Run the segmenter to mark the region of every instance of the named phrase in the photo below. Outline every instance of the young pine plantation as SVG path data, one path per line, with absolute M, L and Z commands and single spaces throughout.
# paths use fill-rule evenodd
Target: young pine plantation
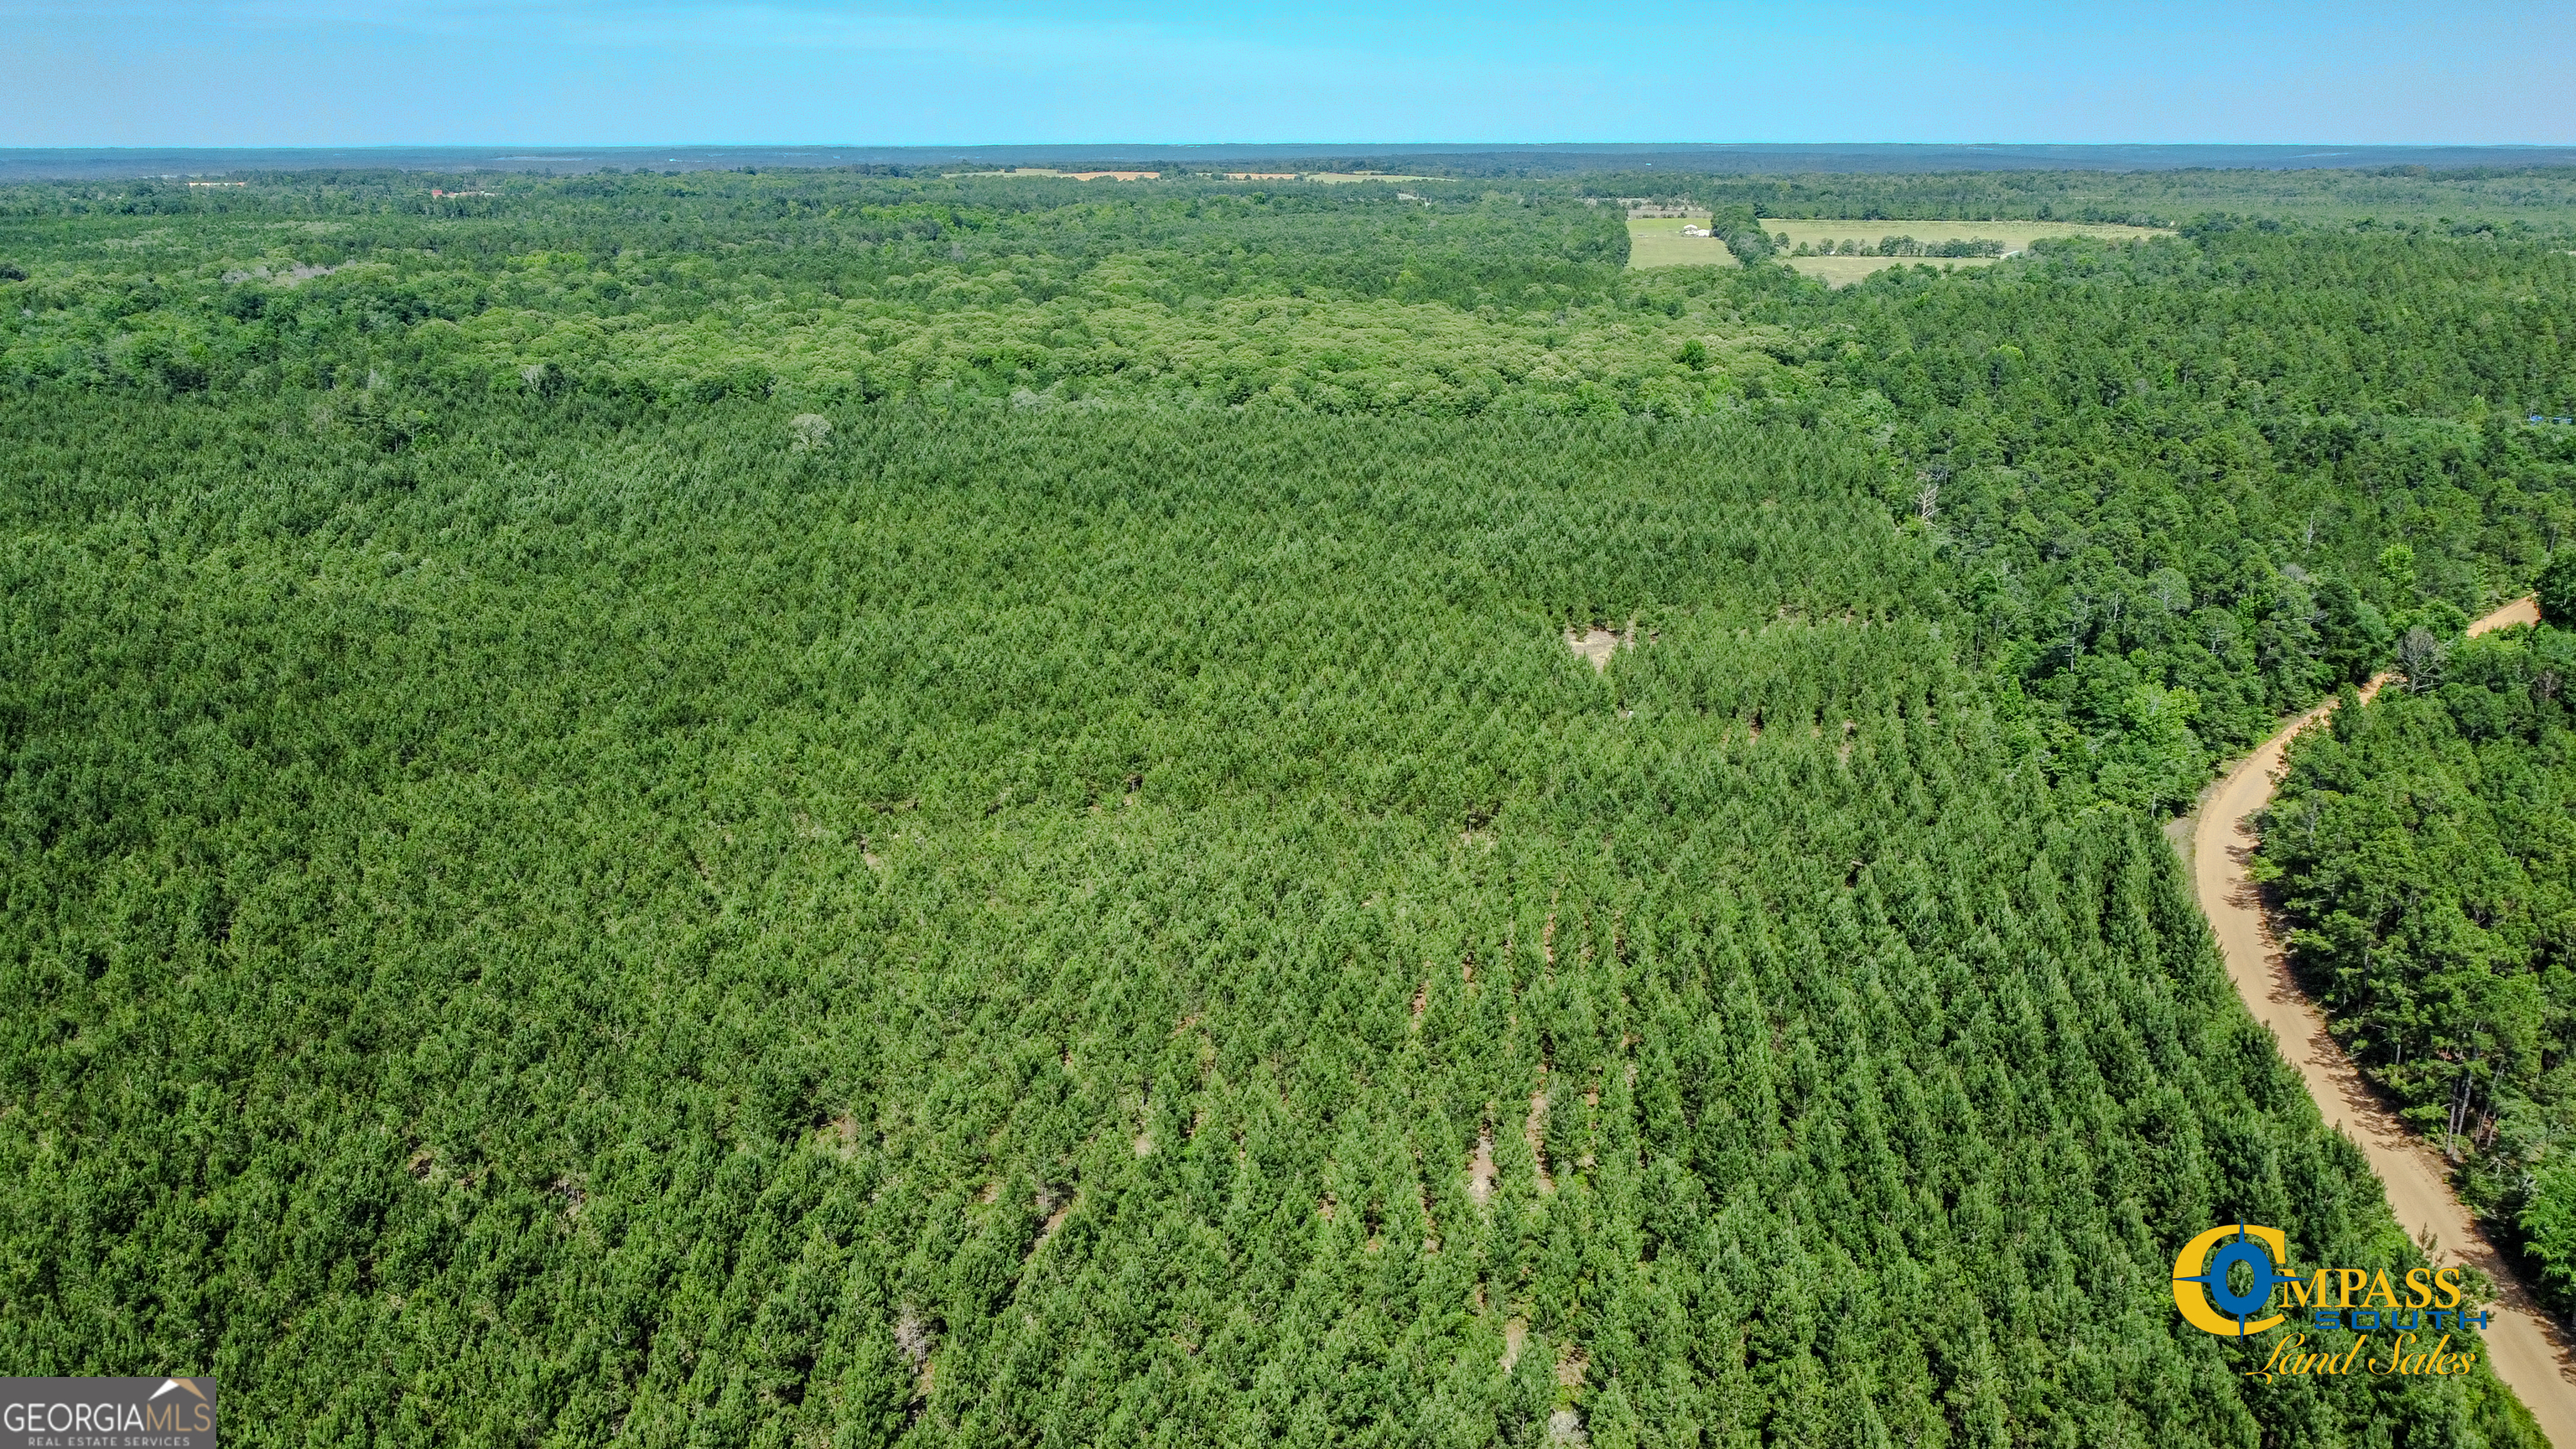
M 2467 399 L 2562 383 L 2527 302 L 2486 330 L 2445 320 L 2565 271 L 2536 243 L 2228 228 L 1828 290 L 1775 264 L 1632 275 L 1617 215 L 1487 182 L 1414 183 L 1431 207 L 1350 185 L 1099 191 L 1051 180 L 759 176 L 521 181 L 456 228 L 379 177 L 125 212 L 71 187 L 14 194 L 0 426 L 0 992 L 0 1358 L 28 1373 L 214 1373 L 245 1439 L 404 1443 L 1768 1445 L 2539 1443 L 2493 1376 L 2251 1378 L 2266 1352 L 2179 1323 L 2168 1278 L 2180 1243 L 2237 1216 L 2284 1228 L 2299 1260 L 2402 1270 L 2424 1258 L 2233 993 L 2158 822 L 2231 744 L 2534 573 L 2567 509 L 2568 447 Z M 1147 303 L 1165 327 L 1242 309 L 1353 321 L 1417 307 L 1427 330 L 1188 366 L 1110 335 Z M 223 283 L 241 229 L 291 218 L 379 272 Z M 902 373 L 844 312 L 992 339 L 1052 308 L 1084 327 Z M 1439 374 L 1420 339 L 1439 329 L 1529 347 L 1559 370 Z M 2247 315 L 2326 317 L 2225 371 Z M 686 284 L 693 332 L 629 321 L 638 290 Z M 1438 267 L 1408 261 L 1428 217 L 1463 239 Z M 579 239 L 580 263 L 521 264 L 538 238 Z M 2364 332 L 2410 361 L 2340 367 Z M 664 350 L 576 346 L 621 328 Z M 1615 633 L 1599 669 L 1566 640 Z

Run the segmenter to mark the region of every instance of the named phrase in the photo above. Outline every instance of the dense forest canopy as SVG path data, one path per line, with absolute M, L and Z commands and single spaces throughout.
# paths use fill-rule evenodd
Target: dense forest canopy
M 2147 244 L 2051 243 L 1975 272 L 1897 269 L 1837 292 L 1769 264 L 1630 272 L 1615 182 L 1118 183 L 826 173 L 439 178 L 272 176 L 236 190 L 71 185 L 0 190 L 0 829 L 7 832 L 0 1061 L 0 1346 L 33 1373 L 205 1368 L 251 1416 L 392 1441 L 1280 1442 L 1719 1444 L 2537 1442 L 2494 1380 L 2248 1379 L 2262 1352 L 2176 1323 L 2166 1277 L 2179 1244 L 2238 1213 L 2289 1231 L 2298 1260 L 2403 1268 L 2421 1255 L 2231 992 L 2156 824 L 2234 743 L 2532 581 L 2569 522 L 2576 435 L 2524 412 L 2566 404 L 2569 256 L 2521 229 L 2204 219 Z
M 1973 649 L 2017 678 L 2061 768 L 2149 808 L 2190 797 L 2217 753 L 2357 670 L 2414 621 L 2444 630 L 2529 576 L 2563 531 L 2576 435 L 2525 420 L 2576 412 L 2566 348 L 2576 257 L 2546 242 L 2421 227 L 2314 227 L 2211 219 L 2144 246 L 2059 242 L 1990 270 L 1943 278 L 1901 268 L 1836 292 L 1771 268 L 1627 270 L 1616 211 L 1534 188 L 1109 183 L 792 174 L 496 180 L 500 195 L 446 200 L 406 177 L 288 177 L 237 192 L 127 191 L 124 204 L 181 208 L 148 221 L 77 185 L 7 192 L 12 281 L 0 283 L 0 367 L 17 388 L 331 396 L 399 439 L 492 395 L 607 393 L 683 409 L 741 395 L 821 409 L 885 398 L 1006 398 L 1023 407 L 1155 404 L 1314 413 L 1747 415 L 1859 433 L 1886 455 L 1886 505 L 1944 541 L 1978 604 Z

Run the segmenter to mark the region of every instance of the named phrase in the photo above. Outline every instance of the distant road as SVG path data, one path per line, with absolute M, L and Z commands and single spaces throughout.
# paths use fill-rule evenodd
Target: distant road
M 2556 1449 L 2576 1449 L 2576 1381 L 2566 1344 L 2522 1290 L 2519 1280 L 2450 1190 L 2444 1169 L 2420 1134 L 2400 1121 L 2327 1032 L 2322 1014 L 2300 991 L 2247 870 L 2258 842 L 2249 819 L 2271 800 L 2288 741 L 2332 712 L 2331 700 L 2302 715 L 2242 761 L 2202 804 L 2193 839 L 2193 880 L 2238 991 L 2257 1018 L 2272 1030 L 2329 1125 L 2356 1141 L 2383 1182 L 2399 1223 L 2419 1242 L 2432 1239 L 2435 1259 L 2475 1264 L 2496 1281 L 2502 1297 L 2482 1338 L 2494 1370 L 2528 1407 Z M 2471 624 L 2470 634 L 2539 620 L 2535 601 L 2523 598 Z M 2362 693 L 2367 700 L 2392 676 L 2382 673 Z

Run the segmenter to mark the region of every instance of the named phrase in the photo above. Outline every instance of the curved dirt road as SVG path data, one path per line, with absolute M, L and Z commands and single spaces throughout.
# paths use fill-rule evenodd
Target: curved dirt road
M 2218 937 L 2231 977 L 2252 1013 L 2272 1030 L 2329 1124 L 2359 1144 L 2382 1181 L 2399 1223 L 2420 1242 L 2431 1238 L 2435 1260 L 2475 1263 L 2497 1282 L 2502 1298 L 2483 1340 L 2497 1374 L 2522 1399 L 2557 1449 L 2576 1449 L 2576 1376 L 2563 1341 L 2548 1325 L 2450 1190 L 2441 1164 L 2417 1133 L 2400 1122 L 2327 1033 L 2323 1017 L 2298 989 L 2247 872 L 2257 841 L 2248 819 L 2270 801 L 2288 740 L 2332 711 L 2331 701 L 2302 715 L 2245 758 L 2204 800 L 2193 832 L 2192 867 L 2197 895 Z M 2524 598 L 2475 622 L 2471 634 L 2538 619 L 2534 601 Z M 2389 677 L 2382 674 L 2363 691 L 2366 699 Z

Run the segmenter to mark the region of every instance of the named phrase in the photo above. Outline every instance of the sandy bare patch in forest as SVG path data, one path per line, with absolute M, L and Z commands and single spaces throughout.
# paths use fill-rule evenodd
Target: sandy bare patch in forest
M 817 1135 L 818 1144 L 844 1158 L 855 1157 L 860 1128 L 854 1113 L 844 1112 L 831 1119 Z
M 1055 1201 L 1055 1189 L 1043 1187 L 1034 1195 L 1034 1205 L 1037 1211 L 1049 1213 L 1031 1247 L 1032 1256 L 1058 1231 L 1073 1210 L 1079 1199 L 1078 1191 L 1068 1194 L 1060 1205 Z
M 2193 813 L 2175 817 L 2164 824 L 2163 833 L 2188 868 L 2192 859 L 2192 838 L 2198 822 L 2198 812 L 2196 808 Z
M 1517 1363 L 1525 1347 L 1528 1333 L 1528 1325 L 1524 1319 L 1514 1318 L 1507 1321 L 1504 1331 L 1504 1350 L 1501 1360 L 1502 1371 L 1508 1374 Z
M 916 1399 L 927 1401 L 933 1386 L 932 1351 L 933 1343 L 931 1327 L 915 1309 L 907 1305 L 900 1313 L 893 1329 L 895 1342 L 916 1377 Z
M 1570 627 L 1564 631 L 1564 641 L 1573 652 L 1589 661 L 1597 672 L 1604 670 L 1615 652 L 1623 648 L 1633 647 L 1634 630 L 1633 621 L 1627 630 L 1613 631 L 1594 625 L 1579 632 Z
M 1494 1138 L 1489 1130 L 1480 1134 L 1470 1167 L 1469 1197 L 1478 1207 L 1489 1204 L 1495 1192 L 1498 1176 L 1494 1153 Z

